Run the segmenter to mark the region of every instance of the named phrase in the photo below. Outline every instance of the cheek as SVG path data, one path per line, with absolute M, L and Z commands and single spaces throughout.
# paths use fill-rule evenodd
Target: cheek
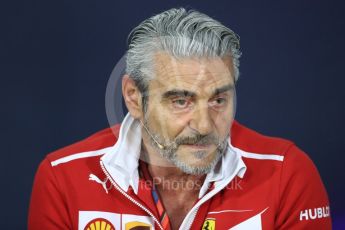
M 227 114 L 221 114 L 223 115 L 218 114 L 215 116 L 214 121 L 215 127 L 217 130 L 217 134 L 221 137 L 225 137 L 230 131 L 231 125 L 233 121 L 233 118 L 231 114 L 229 113 L 225 113 Z
M 189 116 L 185 115 L 178 115 L 170 113 L 167 113 L 164 120 L 162 121 L 166 123 L 166 129 L 168 133 L 170 139 L 174 139 L 181 134 L 188 125 L 189 120 Z
M 158 103 L 154 104 L 153 100 L 152 103 L 148 108 L 149 108 L 147 112 L 147 117 L 150 123 L 150 127 L 155 131 L 159 133 L 162 137 L 172 140 L 178 136 L 184 129 L 188 124 L 189 118 L 188 116 L 179 114 L 180 115 L 174 114 L 172 113 L 163 106 Z

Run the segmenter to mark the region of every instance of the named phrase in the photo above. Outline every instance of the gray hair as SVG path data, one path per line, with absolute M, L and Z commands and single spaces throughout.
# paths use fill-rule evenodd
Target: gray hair
M 132 30 L 128 37 L 129 48 L 127 53 L 126 62 L 126 72 L 134 81 L 139 90 L 143 96 L 143 102 L 145 102 L 149 82 L 154 76 L 153 68 L 154 64 L 153 58 L 155 53 L 159 51 L 164 51 L 176 58 L 193 57 L 222 57 L 229 55 L 232 57 L 234 69 L 234 80 L 237 81 L 239 74 L 239 59 L 241 55 L 239 40 L 239 36 L 230 29 L 215 20 L 204 14 L 194 10 L 187 11 L 183 8 L 173 8 L 145 20 Z

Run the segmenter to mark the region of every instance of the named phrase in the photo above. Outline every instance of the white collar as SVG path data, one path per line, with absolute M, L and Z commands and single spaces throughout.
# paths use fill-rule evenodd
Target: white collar
M 130 185 L 136 194 L 138 193 L 139 178 L 138 165 L 141 149 L 141 142 L 142 136 L 140 124 L 138 120 L 135 120 L 128 112 L 122 123 L 119 133 L 119 137 L 115 145 L 104 154 L 101 159 L 106 169 L 115 181 L 123 190 L 127 192 Z M 241 154 L 231 145 L 230 139 L 228 140 L 229 146 L 226 152 L 218 163 L 211 172 L 207 174 L 205 181 L 199 192 L 199 199 L 207 192 L 210 181 L 211 182 L 215 182 L 215 187 L 223 181 L 227 180 L 232 176 L 236 175 L 242 178 L 246 170 L 246 166 L 242 160 Z

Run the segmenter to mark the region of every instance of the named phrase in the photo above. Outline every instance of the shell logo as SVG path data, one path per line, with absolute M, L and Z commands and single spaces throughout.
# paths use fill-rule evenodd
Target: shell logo
M 96 218 L 98 219 L 94 219 L 89 222 L 84 229 L 85 230 L 115 230 L 115 228 L 112 223 L 107 220 L 103 218 Z

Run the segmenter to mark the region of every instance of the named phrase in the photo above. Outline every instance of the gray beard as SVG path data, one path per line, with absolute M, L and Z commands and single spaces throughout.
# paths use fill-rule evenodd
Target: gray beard
M 151 135 L 149 134 L 150 144 L 162 157 L 166 159 L 173 164 L 182 171 L 187 174 L 196 175 L 203 175 L 209 173 L 216 165 L 226 150 L 228 146 L 228 142 L 229 134 L 225 139 L 221 141 L 215 136 L 201 138 L 197 136 L 198 137 L 177 138 L 173 141 L 168 142 L 158 134 L 152 131 L 149 128 L 145 120 L 145 124 Z M 186 143 L 193 143 L 206 144 L 211 143 L 216 144 L 217 147 L 214 159 L 208 164 L 204 166 L 194 166 L 190 165 L 183 161 L 179 160 L 176 153 L 180 145 Z M 201 160 L 207 156 L 207 152 L 201 150 L 193 153 L 194 157 Z M 156 142 L 160 143 L 164 143 L 164 149 L 161 149 Z

